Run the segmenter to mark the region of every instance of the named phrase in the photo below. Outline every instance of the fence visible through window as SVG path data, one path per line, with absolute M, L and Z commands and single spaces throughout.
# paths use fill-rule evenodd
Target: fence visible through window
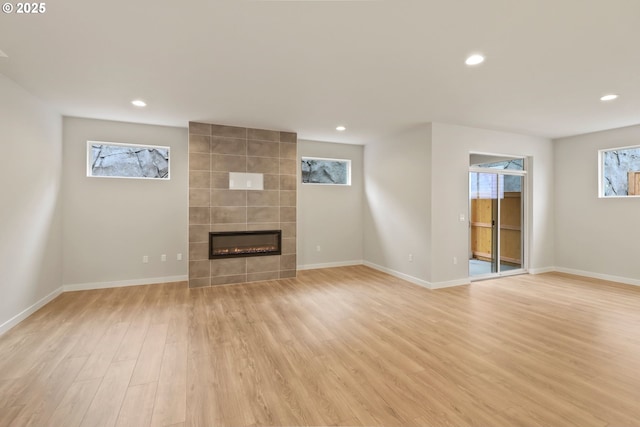
M 619 197 L 640 196 L 640 146 L 626 147 L 604 150 L 599 150 L 599 197 Z

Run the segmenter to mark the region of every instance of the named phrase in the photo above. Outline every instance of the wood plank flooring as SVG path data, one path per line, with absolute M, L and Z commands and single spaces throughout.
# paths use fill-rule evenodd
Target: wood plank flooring
M 640 426 L 640 288 L 561 274 L 526 275 L 475 283 L 469 286 L 430 291 L 362 266 L 300 272 L 297 279 L 189 290 L 185 283 L 165 284 L 65 293 L 0 338 L 0 426 L 228 426 L 263 425 L 428 426 Z

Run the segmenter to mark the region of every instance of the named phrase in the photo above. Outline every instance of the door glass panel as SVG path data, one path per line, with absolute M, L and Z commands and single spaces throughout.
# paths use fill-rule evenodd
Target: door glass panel
M 500 272 L 522 268 L 522 225 L 523 221 L 522 210 L 522 199 L 523 177 L 514 175 L 501 175 L 500 179 L 503 183 L 502 187 L 500 205 Z
M 470 236 L 469 270 L 471 276 L 479 276 L 498 272 L 497 255 L 498 250 L 497 225 L 499 191 L 497 174 L 471 172 L 469 181 L 470 207 L 470 225 L 471 229 Z

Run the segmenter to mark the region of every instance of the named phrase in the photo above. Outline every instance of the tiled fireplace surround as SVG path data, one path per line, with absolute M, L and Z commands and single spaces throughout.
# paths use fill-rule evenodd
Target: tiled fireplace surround
M 296 277 L 296 235 L 297 137 L 296 133 L 189 122 L 189 287 L 197 287 Z M 208 239 L 210 231 L 248 231 L 252 230 L 282 230 L 282 255 L 208 260 Z M 264 173 L 264 190 L 229 190 L 229 172 Z

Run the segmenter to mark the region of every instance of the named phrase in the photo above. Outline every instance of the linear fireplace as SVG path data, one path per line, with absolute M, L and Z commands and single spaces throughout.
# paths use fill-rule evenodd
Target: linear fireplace
M 262 256 L 275 255 L 281 255 L 281 230 L 266 230 L 262 231 L 213 232 L 209 232 L 209 259 Z

